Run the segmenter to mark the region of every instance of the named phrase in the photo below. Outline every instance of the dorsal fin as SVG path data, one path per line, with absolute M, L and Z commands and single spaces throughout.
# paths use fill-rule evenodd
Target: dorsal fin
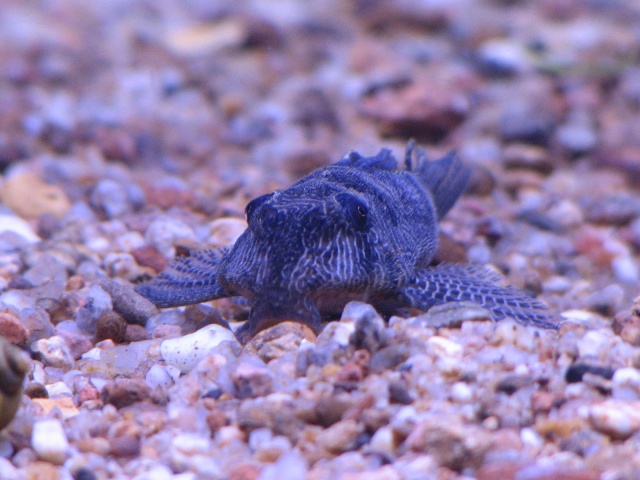
M 334 165 L 349 166 L 354 166 L 368 168 L 373 168 L 392 171 L 397 169 L 397 162 L 391 150 L 387 148 L 382 148 L 379 153 L 374 156 L 369 157 L 365 157 L 359 153 L 354 151 L 349 152 L 338 162 Z
M 421 148 L 414 149 L 414 145 L 410 142 L 407 149 L 406 165 L 430 191 L 440 220 L 445 215 L 464 191 L 471 175 L 471 170 L 463 164 L 455 152 L 450 152 L 444 157 L 436 161 L 429 161 Z M 417 164 L 412 169 L 411 156 L 415 150 Z

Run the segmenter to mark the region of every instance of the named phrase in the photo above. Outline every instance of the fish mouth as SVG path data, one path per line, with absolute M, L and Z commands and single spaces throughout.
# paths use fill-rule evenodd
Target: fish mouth
M 305 297 L 294 297 L 282 292 L 271 292 L 267 295 L 258 295 L 253 298 L 249 320 L 235 333 L 241 344 L 245 344 L 258 333 L 285 321 L 292 321 L 306 325 L 318 335 L 321 325 L 321 319 L 320 314 L 313 300 Z

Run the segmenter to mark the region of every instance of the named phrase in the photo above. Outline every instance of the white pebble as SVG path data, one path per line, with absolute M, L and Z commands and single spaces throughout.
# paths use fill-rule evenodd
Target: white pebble
M 17 480 L 25 478 L 13 465 L 7 458 L 0 457 L 0 477 L 4 480 Z
M 462 358 L 463 352 L 463 347 L 453 341 L 441 336 L 432 336 L 427 341 L 428 351 L 439 358 L 449 358 L 458 359 Z
M 594 428 L 607 434 L 614 438 L 625 438 L 630 436 L 640 429 L 640 401 L 627 401 L 611 399 L 589 407 L 588 412 L 588 419 Z
M 640 371 L 634 368 L 629 367 L 619 369 L 615 372 L 612 381 L 612 397 L 616 399 L 627 400 L 640 400 Z
M 145 242 L 144 237 L 138 232 L 134 231 L 130 231 L 122 234 L 116 239 L 116 246 L 119 251 L 126 252 L 130 252 L 135 249 L 144 246 Z
M 377 430 L 371 439 L 370 443 L 370 447 L 372 451 L 378 452 L 390 455 L 393 455 L 396 446 L 394 438 L 395 436 L 391 427 L 386 426 Z
M 329 341 L 334 341 L 341 346 L 348 346 L 350 337 L 355 330 L 355 322 L 342 322 L 332 322 L 324 328 L 318 338 L 318 343 L 323 343 Z
M 62 425 L 57 419 L 47 419 L 38 421 L 34 423 L 31 441 L 33 449 L 40 459 L 46 461 L 59 465 L 63 464 L 69 453 L 69 446 L 67 438 Z
M 217 442 L 219 447 L 225 446 L 232 442 L 237 440 L 244 441 L 245 434 L 237 427 L 233 425 L 229 425 L 221 428 L 216 432 L 215 438 Z
M 640 275 L 638 270 L 638 266 L 632 257 L 624 255 L 616 257 L 612 260 L 611 265 L 615 278 L 620 282 L 637 284 L 640 279 Z
M 557 276 L 553 276 L 543 283 L 543 288 L 545 292 L 557 293 L 561 294 L 566 292 L 572 287 L 572 282 L 567 278 L 563 276 L 559 276 L 555 275 Z
M 187 373 L 203 358 L 213 351 L 222 341 L 230 341 L 237 342 L 235 335 L 230 330 L 218 325 L 209 325 L 191 334 L 182 337 L 170 339 L 163 341 L 160 348 L 162 357 L 166 363 L 178 368 L 183 373 Z
M 191 433 L 183 433 L 174 437 L 172 441 L 172 448 L 184 454 L 192 455 L 201 454 L 207 454 L 210 447 L 210 439 L 202 435 Z
M 56 383 L 49 384 L 45 386 L 49 397 L 50 398 L 62 397 L 69 396 L 69 397 L 73 395 L 73 393 L 69 387 L 63 382 L 54 382 Z
M 267 465 L 262 471 L 258 477 L 258 480 L 280 480 L 284 479 L 293 480 L 303 480 L 307 478 L 307 474 L 308 468 L 306 460 L 297 451 L 292 451 L 281 456 L 275 463 Z
M 544 444 L 544 440 L 531 428 L 523 428 L 520 433 L 520 439 L 524 445 L 536 448 L 540 448 Z
M 611 349 L 613 342 L 613 333 L 609 330 L 601 329 L 587 332 L 577 343 L 579 353 L 581 357 L 587 356 L 589 355 L 598 357 L 602 355 L 606 355 Z
M 175 480 L 177 477 L 173 475 L 173 473 L 167 466 L 163 465 L 155 465 L 145 472 L 135 476 L 132 480 Z
M 95 347 L 82 354 L 81 358 L 85 360 L 100 360 L 101 358 L 101 349 L 96 347 Z
M 460 403 L 466 403 L 472 400 L 473 392 L 469 385 L 463 382 L 456 382 L 451 388 L 451 397 L 455 400 Z
M 0 234 L 6 232 L 11 232 L 17 234 L 29 243 L 36 243 L 41 240 L 33 230 L 29 223 L 19 217 L 12 215 L 0 215 Z
M 170 365 L 163 366 L 155 363 L 149 370 L 145 378 L 145 381 L 149 387 L 153 389 L 162 388 L 167 388 L 173 385 L 180 373 L 178 369 Z M 174 374 L 177 373 L 177 376 Z

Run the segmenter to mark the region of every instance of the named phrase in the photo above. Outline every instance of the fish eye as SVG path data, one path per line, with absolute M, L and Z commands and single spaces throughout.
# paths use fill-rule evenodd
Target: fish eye
M 341 193 L 336 195 L 336 199 L 341 206 L 349 222 L 359 230 L 364 230 L 368 225 L 368 214 L 369 210 L 366 204 L 360 199 L 354 195 L 347 193 Z
M 273 196 L 273 193 L 269 193 L 258 197 L 250 201 L 247 205 L 245 209 L 245 216 L 248 223 L 250 222 L 253 215 L 256 210 Z

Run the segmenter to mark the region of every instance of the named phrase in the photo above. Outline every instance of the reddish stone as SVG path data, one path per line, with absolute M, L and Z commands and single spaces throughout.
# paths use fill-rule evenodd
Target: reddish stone
M 29 330 L 25 327 L 19 319 L 10 313 L 2 312 L 0 315 L 0 336 L 4 337 L 6 340 L 15 345 L 25 344 L 30 334 Z
M 147 384 L 142 380 L 128 379 L 119 379 L 114 382 L 107 384 L 103 389 L 101 393 L 101 397 L 104 402 L 112 404 L 117 408 L 121 408 L 140 402 L 148 400 L 152 391 Z
M 151 245 L 145 245 L 141 247 L 135 248 L 131 253 L 136 261 L 139 265 L 153 268 L 157 272 L 163 271 L 169 261 L 161 254 L 157 248 Z

